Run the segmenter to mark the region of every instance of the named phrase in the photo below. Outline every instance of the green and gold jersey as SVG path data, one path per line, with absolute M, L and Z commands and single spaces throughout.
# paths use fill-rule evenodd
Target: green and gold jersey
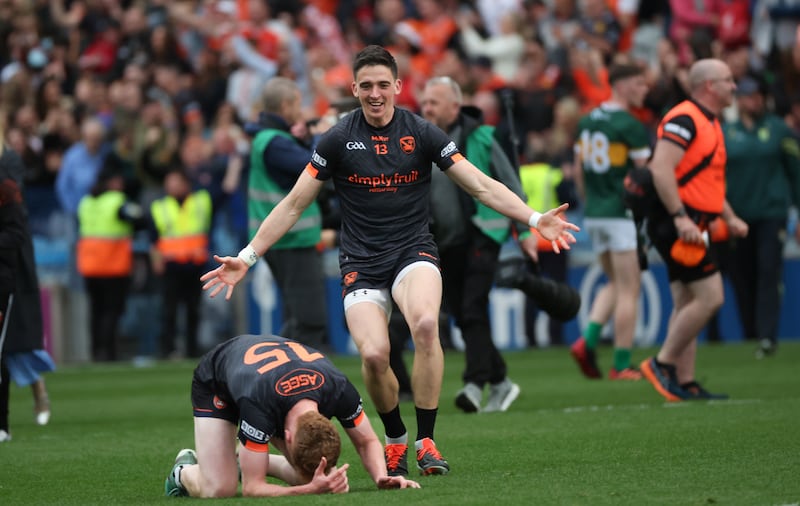
M 626 210 L 622 200 L 623 180 L 628 170 L 634 166 L 634 159 L 648 159 L 651 152 L 648 135 L 644 125 L 628 112 L 615 104 L 607 102 L 594 109 L 580 120 L 578 127 L 578 137 L 575 143 L 576 162 L 580 164 L 583 174 L 585 194 L 585 205 L 584 209 L 586 217 L 626 217 Z

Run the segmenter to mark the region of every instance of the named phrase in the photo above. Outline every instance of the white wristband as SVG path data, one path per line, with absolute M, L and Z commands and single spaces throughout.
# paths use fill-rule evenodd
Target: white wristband
M 528 221 L 529 226 L 534 228 L 538 228 L 538 224 L 542 216 L 542 213 L 535 211 L 534 211 Z
M 239 252 L 237 256 L 240 259 L 249 267 L 251 267 L 258 261 L 259 257 L 254 248 L 249 244 Z

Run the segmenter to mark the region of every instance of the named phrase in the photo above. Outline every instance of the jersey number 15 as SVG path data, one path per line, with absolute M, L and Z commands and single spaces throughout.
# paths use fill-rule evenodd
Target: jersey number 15
M 263 363 L 257 370 L 261 375 L 269 371 L 293 360 L 304 362 L 312 362 L 324 357 L 320 352 L 311 353 L 304 345 L 296 342 L 288 342 L 284 343 L 274 342 L 264 342 L 251 346 L 245 354 L 243 360 L 244 364 L 249 365 L 253 365 Z M 290 358 L 288 351 L 290 351 L 294 357 Z M 290 349 L 285 351 L 284 346 Z M 282 348 L 274 348 L 280 346 Z

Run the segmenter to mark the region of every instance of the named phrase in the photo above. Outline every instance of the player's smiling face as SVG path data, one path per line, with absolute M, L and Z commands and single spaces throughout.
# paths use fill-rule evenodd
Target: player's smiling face
M 400 93 L 401 83 L 399 79 L 395 79 L 390 69 L 384 65 L 363 66 L 355 76 L 356 80 L 352 85 L 353 93 L 359 100 L 366 119 L 369 124 L 376 127 L 385 126 L 393 118 L 395 100 L 395 96 Z

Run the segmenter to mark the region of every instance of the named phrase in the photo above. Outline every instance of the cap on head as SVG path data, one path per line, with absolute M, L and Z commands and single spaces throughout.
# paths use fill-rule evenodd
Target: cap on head
M 740 96 L 745 95 L 750 95 L 758 93 L 760 94 L 764 94 L 764 87 L 759 81 L 754 78 L 750 76 L 745 76 L 737 82 L 736 95 Z

